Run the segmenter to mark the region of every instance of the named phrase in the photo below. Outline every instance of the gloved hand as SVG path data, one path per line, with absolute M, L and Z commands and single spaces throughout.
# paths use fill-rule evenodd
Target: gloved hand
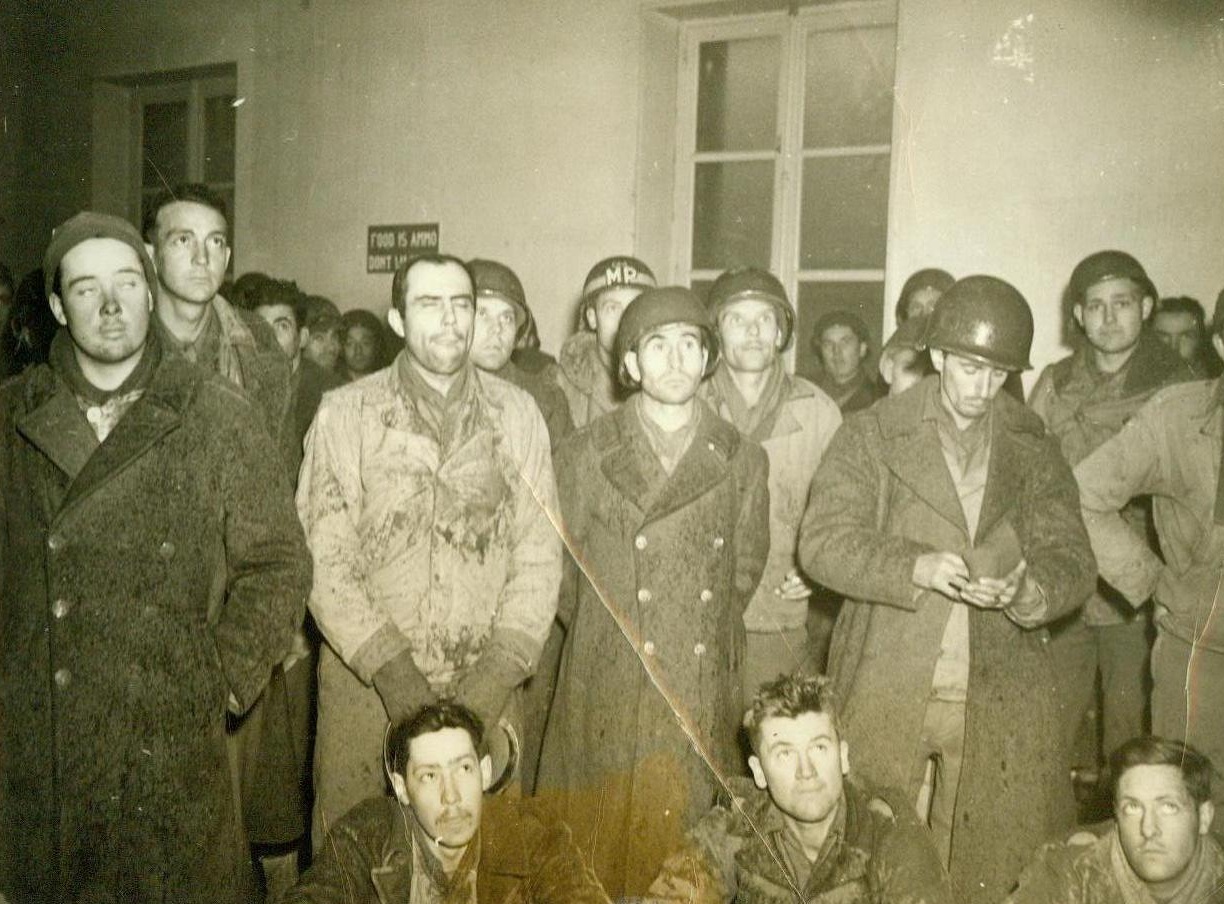
M 391 723 L 396 724 L 412 714 L 421 707 L 436 701 L 437 697 L 424 676 L 416 665 L 410 650 L 405 650 L 382 666 L 373 676 L 374 687 L 379 694 Z
M 528 677 L 526 669 L 508 652 L 495 644 L 490 644 L 478 660 L 462 674 L 453 687 L 453 699 L 469 708 L 481 719 L 487 737 L 504 709 L 512 691 Z

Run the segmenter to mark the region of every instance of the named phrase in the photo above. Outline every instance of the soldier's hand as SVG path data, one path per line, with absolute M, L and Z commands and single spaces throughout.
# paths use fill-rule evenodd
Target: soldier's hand
M 795 601 L 809 598 L 813 591 L 810 585 L 798 574 L 797 570 L 792 569 L 780 583 L 774 592 L 783 599 Z
M 969 582 L 961 591 L 961 598 L 965 603 L 984 609 L 1000 609 L 1010 605 L 1015 598 L 1023 582 L 1027 564 L 1022 560 L 1009 574 L 1002 578 L 980 577 Z
M 947 552 L 937 552 L 920 555 L 915 562 L 912 578 L 913 583 L 920 588 L 934 590 L 954 600 L 961 599 L 961 590 L 969 581 L 969 573 L 967 565 L 959 555 Z

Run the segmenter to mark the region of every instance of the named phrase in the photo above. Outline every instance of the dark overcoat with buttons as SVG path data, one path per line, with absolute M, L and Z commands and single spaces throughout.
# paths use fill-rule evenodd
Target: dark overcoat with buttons
M 569 553 L 559 612 L 568 629 L 554 706 L 546 733 L 537 792 L 559 796 L 580 848 L 593 856 L 593 865 L 612 898 L 645 892 L 664 856 L 713 802 L 717 770 L 738 775 L 744 767 L 735 742 L 741 702 L 742 614 L 761 577 L 769 546 L 768 463 L 764 452 L 701 403 L 694 439 L 670 476 L 665 474 L 651 448 L 633 400 L 571 436 L 557 452 L 556 469 Z
M 931 376 L 909 390 L 847 419 L 834 437 L 816 473 L 800 535 L 799 560 L 814 579 L 847 596 L 833 633 L 828 669 L 842 703 L 842 720 L 854 771 L 874 784 L 908 789 L 914 800 L 922 778 L 914 774 L 924 719 L 951 601 L 934 591 L 919 591 L 911 581 L 915 562 L 921 553 L 945 551 L 963 555 L 973 574 L 1004 575 L 1023 557 L 1047 601 L 1045 623 L 1080 607 L 1095 585 L 1096 567 L 1081 517 L 1075 481 L 1055 442 L 1036 415 L 1003 392 L 993 402 L 987 478 L 975 537 L 969 536 L 964 512 L 941 449 L 935 421 L 924 416 L 923 393 L 938 392 L 938 376 Z M 1057 717 L 1057 699 L 1045 628 L 1021 628 L 1001 612 L 969 608 L 969 667 L 963 764 L 954 816 L 950 871 L 960 901 L 997 901 L 1007 892 L 1036 846 L 1072 823 L 1074 800 Z
M 247 899 L 253 881 L 241 838 L 226 751 L 225 716 L 231 693 L 239 708 L 249 707 L 288 648 L 309 590 L 310 562 L 280 453 L 263 428 L 264 418 L 238 390 L 183 360 L 162 358 L 142 396 L 98 446 L 70 390 L 51 366 L 35 367 L 0 388 L 0 895 L 14 902 L 233 902 Z

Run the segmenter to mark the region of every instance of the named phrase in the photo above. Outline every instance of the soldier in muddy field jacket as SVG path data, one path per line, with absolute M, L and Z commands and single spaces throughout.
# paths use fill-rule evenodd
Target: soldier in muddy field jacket
M 254 885 L 227 760 L 226 715 L 250 708 L 289 647 L 309 590 L 310 564 L 280 451 L 264 428 L 264 412 L 222 378 L 166 352 L 151 325 L 156 283 L 154 265 L 134 228 L 115 217 L 85 212 L 58 227 L 46 252 L 45 268 L 50 306 L 60 324 L 48 365 L 33 367 L 0 389 L 0 795 L 0 897 L 11 901 L 236 902 L 251 900 Z
M 392 365 L 325 395 L 307 439 L 297 503 L 317 570 L 309 606 L 325 639 L 320 662 L 313 840 L 317 848 L 329 827 L 351 807 L 385 788 L 381 754 L 384 726 L 443 696 L 468 706 L 489 727 L 504 717 L 521 731 L 520 685 L 534 672 L 555 611 L 561 567 L 561 541 L 549 517 L 558 510 L 547 428 L 536 404 L 526 392 L 473 366 L 469 359 L 475 303 L 474 282 L 464 262 L 440 254 L 413 259 L 393 282 L 400 289 L 388 320 L 405 345 Z

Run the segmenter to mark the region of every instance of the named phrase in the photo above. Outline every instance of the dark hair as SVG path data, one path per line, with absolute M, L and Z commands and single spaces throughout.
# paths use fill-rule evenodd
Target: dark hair
M 1188 314 L 1192 316 L 1200 330 L 1204 328 L 1206 320 L 1204 308 L 1198 300 L 1188 296 L 1171 296 L 1159 300 L 1152 313 L 1153 318 L 1158 313 Z
M 253 301 L 263 290 L 266 285 L 274 281 L 272 277 L 264 273 L 256 271 L 250 271 L 241 275 L 233 282 L 225 296 L 234 306 L 248 310 L 253 310 L 254 306 Z
M 340 320 L 341 332 L 346 334 L 348 330 L 357 327 L 365 328 L 375 333 L 377 338 L 381 341 L 381 322 L 377 316 L 368 310 L 361 308 L 356 308 L 345 311 Z
M 203 183 L 181 183 L 170 188 L 162 190 L 145 211 L 141 231 L 143 237 L 149 244 L 155 244 L 157 219 L 161 209 L 170 204 L 181 201 L 197 203 L 215 210 L 228 223 L 227 207 L 223 198 Z
M 292 311 L 297 329 L 301 329 L 305 325 L 307 312 L 305 297 L 295 282 L 289 280 L 271 279 L 261 284 L 249 298 L 250 310 L 277 305 L 285 305 Z
M 462 268 L 467 275 L 474 294 L 476 281 L 466 261 L 455 256 L 441 253 L 432 253 L 411 258 L 397 268 L 393 276 L 391 295 L 391 306 L 397 310 L 403 315 L 405 311 L 405 295 L 410 271 L 418 265 L 427 263 L 437 265 L 454 264 Z
M 1112 752 L 1109 758 L 1109 786 L 1112 798 L 1116 801 L 1118 787 L 1123 774 L 1131 768 L 1144 765 L 1175 766 L 1180 770 L 1186 790 L 1197 805 L 1211 799 L 1213 766 L 1207 757 L 1189 745 L 1179 741 L 1151 735 L 1146 735 L 1133 738 L 1125 742 Z
M 794 675 L 782 675 L 760 687 L 743 719 L 742 725 L 754 752 L 759 752 L 760 732 L 763 722 L 770 717 L 795 718 L 806 713 L 826 714 L 840 737 L 841 727 L 836 698 L 828 678 L 821 676 Z
M 330 299 L 319 295 L 304 295 L 305 316 L 303 324 L 308 329 L 314 329 L 325 320 L 327 321 L 323 328 L 338 327 L 341 316 L 339 309 Z
M 0 287 L 7 287 L 10 295 L 14 295 L 16 290 L 16 285 L 12 271 L 6 264 L 0 262 Z
M 908 278 L 903 285 L 898 298 L 895 313 L 896 324 L 902 323 L 910 317 L 907 309 L 910 296 L 921 289 L 928 288 L 937 289 L 941 294 L 947 291 L 955 281 L 954 277 L 946 271 L 938 268 L 925 268 L 917 271 Z
M 834 310 L 825 314 L 818 319 L 812 332 L 811 343 L 814 351 L 819 352 L 819 347 L 822 341 L 823 333 L 833 326 L 843 326 L 852 330 L 860 342 L 870 345 L 870 334 L 866 325 L 859 316 L 851 312 L 843 310 Z
M 390 730 L 387 741 L 387 754 L 388 764 L 394 773 L 403 775 L 406 771 L 411 741 L 415 738 L 449 728 L 456 728 L 466 731 L 472 740 L 473 748 L 479 751 L 484 729 L 481 719 L 464 705 L 445 700 L 423 706 L 410 716 L 399 722 Z

